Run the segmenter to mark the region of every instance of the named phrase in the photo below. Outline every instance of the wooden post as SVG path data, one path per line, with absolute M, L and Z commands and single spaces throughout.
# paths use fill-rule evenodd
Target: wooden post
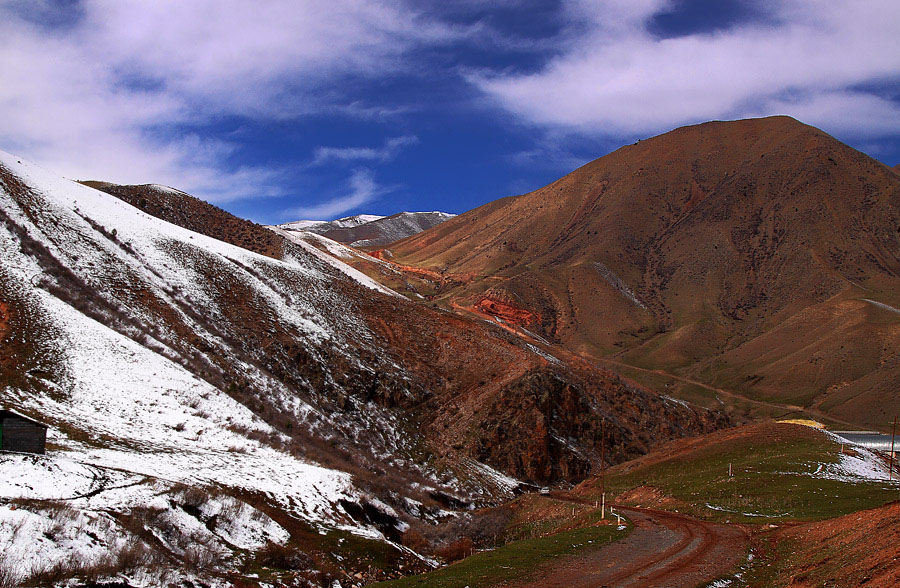
M 604 474 L 605 466 L 605 448 L 606 444 L 605 427 L 605 419 L 601 421 L 601 458 L 600 471 L 601 499 L 602 504 L 601 509 L 601 519 L 605 521 L 605 478 Z
M 728 473 L 729 477 L 733 477 L 732 468 L 732 464 L 733 463 L 729 462 L 729 471 Z
M 893 423 L 892 436 L 890 457 L 889 464 L 889 480 L 892 481 L 893 479 L 893 469 L 894 451 L 894 447 L 897 425 L 897 415 L 896 415 Z

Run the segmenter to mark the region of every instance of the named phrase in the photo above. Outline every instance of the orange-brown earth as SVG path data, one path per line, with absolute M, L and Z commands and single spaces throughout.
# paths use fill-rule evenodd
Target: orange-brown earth
M 526 578 L 502 584 L 503 588 L 651 588 L 656 587 L 679 588 L 693 588 L 729 574 L 746 555 L 750 540 L 749 532 L 737 525 L 714 524 L 683 515 L 651 509 L 619 507 L 620 511 L 631 519 L 634 529 L 626 538 L 603 548 L 567 557 Z
M 772 585 L 805 588 L 824 586 L 865 586 L 869 588 L 894 588 L 900 584 L 900 501 L 879 508 L 859 512 L 822 522 L 799 525 L 777 530 L 761 539 L 766 557 L 760 564 L 777 568 L 777 574 Z
M 10 310 L 8 303 L 0 300 L 0 340 L 4 340 L 9 332 Z
M 784 116 L 686 127 L 615 151 L 532 193 L 497 200 L 388 247 L 394 261 L 446 274 L 468 274 L 475 278 L 439 292 L 437 303 L 496 312 L 513 320 L 526 320 L 530 331 L 588 357 L 607 357 L 625 364 L 687 377 L 755 399 L 812 408 L 848 422 L 883 428 L 900 376 L 900 178 L 895 171 L 816 129 Z M 626 373 L 652 387 L 660 379 L 635 372 Z M 713 393 L 708 395 L 709 406 L 718 405 Z
M 359 340 L 362 356 L 373 355 L 372 366 L 383 365 L 373 356 L 383 353 L 410 376 L 410 381 L 401 381 L 395 373 L 378 373 L 375 378 L 361 376 L 349 365 L 330 366 L 344 373 L 339 382 L 348 396 L 337 395 L 330 400 L 337 410 L 353 410 L 353 398 L 362 398 L 402 412 L 410 429 L 423 433 L 438 461 L 453 463 L 472 457 L 526 481 L 542 482 L 584 479 L 599 463 L 605 428 L 608 461 L 620 461 L 640 455 L 662 440 L 708 431 L 727 424 L 728 419 L 719 413 L 685 407 L 667 401 L 609 371 L 601 369 L 568 354 L 542 356 L 524 344 L 521 338 L 482 320 L 464 317 L 400 298 L 384 296 L 350 282 L 343 284 L 335 282 L 332 287 L 355 300 L 354 312 L 362 318 L 376 339 L 372 341 Z M 134 187 L 92 183 L 154 215 L 179 225 L 263 253 L 290 251 L 299 256 L 298 246 L 272 231 L 244 221 L 188 195 L 147 186 Z M 249 353 L 259 354 L 267 370 L 290 384 L 307 379 L 318 389 L 329 389 L 327 379 L 289 332 L 258 313 L 251 296 L 238 284 L 225 283 L 210 265 L 209 283 L 221 285 L 219 302 L 231 310 L 230 317 Z M 410 274 L 433 280 L 434 287 L 462 281 L 437 271 L 410 268 Z

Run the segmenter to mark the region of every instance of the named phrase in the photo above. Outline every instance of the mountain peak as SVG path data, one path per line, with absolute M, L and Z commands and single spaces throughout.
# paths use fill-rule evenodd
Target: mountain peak
M 390 247 L 397 263 L 478 277 L 444 294 L 454 304 L 525 321 L 528 330 L 580 352 L 618 353 L 625 362 L 701 371 L 728 365 L 728 379 L 766 395 L 805 394 L 812 399 L 832 385 L 873 395 L 900 376 L 900 368 L 879 364 L 880 342 L 894 349 L 876 324 L 858 327 L 879 342 L 865 361 L 876 367 L 867 381 L 841 379 L 840 359 L 829 359 L 828 375 L 816 376 L 795 366 L 818 365 L 801 337 L 785 340 L 776 327 L 792 317 L 795 331 L 840 316 L 832 305 L 861 296 L 896 308 L 895 291 L 900 291 L 900 233 L 900 177 L 889 168 L 821 131 L 787 116 L 709 123 L 685 127 L 618 149 L 531 193 L 492 202 Z M 843 406 L 831 395 L 828 401 L 864 423 L 876 418 L 876 403 L 849 402 Z M 779 364 L 764 354 L 775 346 L 804 359 Z M 818 339 L 816 347 L 841 349 L 837 335 Z M 855 304 L 855 320 L 865 325 L 866 304 Z M 840 358 L 842 353 L 832 350 L 825 357 Z M 750 340 L 765 341 L 750 350 Z
M 449 219 L 456 215 L 435 211 L 427 212 L 400 212 L 387 217 L 375 215 L 357 215 L 331 221 L 296 221 L 280 225 L 277 228 L 290 231 L 306 231 L 325 236 L 332 240 L 358 247 L 371 247 L 380 246 L 409 237 Z

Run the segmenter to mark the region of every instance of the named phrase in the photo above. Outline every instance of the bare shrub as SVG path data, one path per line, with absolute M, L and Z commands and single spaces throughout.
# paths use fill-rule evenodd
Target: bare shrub
M 27 584 L 48 585 L 55 585 L 73 578 L 79 578 L 86 581 L 96 581 L 113 575 L 118 571 L 114 554 L 110 553 L 93 560 L 75 556 L 60 560 L 47 567 L 34 569 L 26 580 Z
M 198 543 L 187 548 L 182 555 L 182 561 L 187 568 L 200 572 L 214 569 L 219 567 L 225 562 L 225 556 L 216 546 L 202 542 Z
M 206 504 L 211 498 L 211 493 L 209 489 L 199 486 L 177 485 L 177 498 L 180 504 L 188 507 L 199 508 Z
M 483 548 L 489 548 L 504 542 L 507 526 L 513 515 L 512 510 L 507 507 L 498 507 L 460 516 L 447 523 L 431 529 L 430 537 L 435 544 L 448 545 L 463 538 L 467 538 L 476 546 Z
M 13 588 L 19 585 L 19 581 L 22 575 L 20 570 L 12 558 L 4 554 L 0 554 L 0 588 Z
M 435 550 L 435 555 L 447 562 L 454 562 L 469 556 L 474 552 L 474 543 L 470 538 L 465 537 Z
M 420 554 L 429 554 L 432 550 L 431 542 L 421 533 L 415 529 L 411 528 L 402 534 L 402 545 Z
M 270 543 L 256 553 L 256 563 L 265 567 L 286 570 L 298 570 L 311 569 L 313 566 L 313 561 L 307 554 L 294 547 Z
M 115 555 L 115 566 L 118 571 L 131 571 L 142 568 L 154 566 L 161 562 L 161 556 L 143 541 L 136 537 L 131 537 L 119 551 Z

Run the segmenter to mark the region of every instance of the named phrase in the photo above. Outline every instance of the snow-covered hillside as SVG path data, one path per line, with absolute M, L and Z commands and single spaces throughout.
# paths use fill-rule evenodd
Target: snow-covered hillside
M 604 439 L 615 439 L 616 460 L 645 451 L 650 443 L 720 425 L 719 415 L 672 403 L 581 362 L 568 363 L 499 326 L 408 300 L 344 263 L 369 264 L 398 288 L 407 287 L 405 270 L 311 233 L 260 228 L 176 190 L 93 182 L 104 191 L 63 179 L 0 152 L 0 405 L 50 425 L 49 454 L 41 457 L 3 454 L 0 464 L 0 575 L 47 585 L 77 576 L 85 580 L 126 573 L 128 585 L 167 584 L 171 574 L 192 575 L 211 585 L 240 579 L 273 582 L 323 586 L 363 570 L 369 580 L 431 564 L 425 556 L 473 527 L 439 522 L 471 520 L 473 508 L 510 498 L 523 480 L 542 484 L 583 479 L 596 464 Z M 409 533 L 422 554 L 405 547 Z
M 314 220 L 301 220 L 283 224 L 278 226 L 284 229 L 316 232 L 320 234 L 332 230 L 356 227 L 377 220 L 384 218 L 383 216 L 366 214 L 360 214 L 337 219 L 332 221 Z
M 403 212 L 373 222 L 367 225 L 377 236 L 369 237 L 350 242 L 351 246 L 360 247 L 381 246 L 416 234 L 422 231 L 452 218 L 457 215 L 436 211 L 429 212 Z
M 428 212 L 403 212 L 385 217 L 373 215 L 359 215 L 328 222 L 321 221 L 298 221 L 279 225 L 275 228 L 287 231 L 301 231 L 314 233 L 325 236 L 335 241 L 357 247 L 370 247 L 384 245 L 413 235 L 454 217 L 456 215 L 435 211 Z
M 429 473 L 401 457 L 415 448 L 393 413 L 374 405 L 346 417 L 333 403 L 356 404 L 345 392 L 365 379 L 391 381 L 392 388 L 403 391 L 407 375 L 379 352 L 366 325 L 352 310 L 356 292 L 397 296 L 364 275 L 308 246 L 289 251 L 282 261 L 259 255 L 156 219 L 105 193 L 58 177 L 0 152 L 0 337 L 5 341 L 1 404 L 50 424 L 50 453 L 42 458 L 5 454 L 0 461 L 0 546 L 29 545 L 23 550 L 4 549 L 4 565 L 24 577 L 72 558 L 110 557 L 131 541 L 141 541 L 125 523 L 136 504 L 172 521 L 168 526 L 191 538 L 195 526 L 212 550 L 223 553 L 285 541 L 285 530 L 235 496 L 249 496 L 321 531 L 344 530 L 366 538 L 386 541 L 385 528 L 347 511 L 347 505 L 367 505 L 395 517 L 393 509 L 362 490 L 352 474 L 314 463 L 317 456 L 337 464 L 342 459 L 326 453 L 329 447 L 347 450 L 361 431 L 372 430 L 361 442 L 375 460 L 385 456 L 394 466 Z M 46 536 L 60 508 L 33 501 L 61 501 L 76 527 Z M 179 498 L 186 488 L 203 488 L 209 495 L 187 515 Z M 211 510 L 226 508 L 232 516 L 207 529 Z M 283 355 L 287 346 L 293 366 L 275 355 L 276 344 Z M 163 531 L 147 524 L 145 529 L 163 540 Z

